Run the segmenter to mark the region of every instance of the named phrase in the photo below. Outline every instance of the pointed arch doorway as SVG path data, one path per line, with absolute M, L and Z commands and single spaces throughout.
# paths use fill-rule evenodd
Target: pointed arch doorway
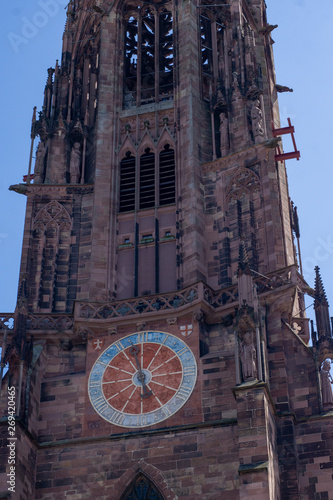
M 144 474 L 141 471 L 134 479 L 126 490 L 122 495 L 120 500 L 165 500 L 164 496 L 160 492 L 151 480 Z

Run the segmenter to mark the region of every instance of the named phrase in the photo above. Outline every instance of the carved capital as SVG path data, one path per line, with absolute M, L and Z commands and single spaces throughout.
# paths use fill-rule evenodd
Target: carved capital
M 118 333 L 118 329 L 117 326 L 112 326 L 114 327 L 109 327 L 108 330 L 108 334 L 110 335 L 114 335 Z
M 199 323 L 203 322 L 204 318 L 204 312 L 200 309 L 193 311 L 193 320 L 198 322 Z
M 71 340 L 67 339 L 62 339 L 64 340 L 60 340 L 61 349 L 65 351 L 69 351 L 72 350 L 73 346 Z
M 171 318 L 167 318 L 166 321 L 169 326 L 173 325 L 177 323 L 177 318 L 175 317 Z
M 94 338 L 94 332 L 89 328 L 80 326 L 77 330 L 77 334 L 85 341 L 87 341 L 93 338 Z

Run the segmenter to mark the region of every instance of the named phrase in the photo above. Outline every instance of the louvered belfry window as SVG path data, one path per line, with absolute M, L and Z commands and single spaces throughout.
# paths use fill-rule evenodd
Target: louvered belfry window
M 140 201 L 139 205 L 141 209 L 155 207 L 155 154 L 148 148 L 147 148 L 144 155 L 141 156 L 140 161 Z
M 136 168 L 136 161 L 135 157 L 128 152 L 125 157 L 120 163 L 120 212 L 130 211 L 135 209 L 135 190 Z
M 160 205 L 165 205 L 175 203 L 175 168 L 174 149 L 173 151 L 168 144 L 160 154 L 159 159 L 159 199 Z
M 124 212 L 152 208 L 156 206 L 163 206 L 175 203 L 176 195 L 175 154 L 175 153 L 168 143 L 158 155 L 150 148 L 146 148 L 142 155 L 135 157 L 131 152 L 127 152 L 125 156 L 120 162 L 120 180 L 119 211 Z M 158 161 L 156 165 L 156 157 Z

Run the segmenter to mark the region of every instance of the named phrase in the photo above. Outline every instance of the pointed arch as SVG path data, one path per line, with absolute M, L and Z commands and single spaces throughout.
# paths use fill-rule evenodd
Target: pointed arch
M 155 153 L 151 148 L 147 147 L 144 152 L 140 157 L 139 184 L 139 209 L 151 208 L 155 206 Z
M 125 155 L 120 162 L 120 182 L 119 205 L 119 211 L 124 212 L 131 211 L 135 209 L 136 192 L 136 157 L 130 152 L 132 151 L 127 151 Z
M 139 472 L 130 485 L 122 495 L 120 500 L 165 500 L 165 497 L 160 493 L 158 489 L 154 484 L 149 478 L 149 477 L 142 472 Z
M 152 3 L 134 2 L 125 1 L 123 5 L 122 13 L 124 24 L 124 99 L 123 104 L 125 109 L 140 105 L 148 104 L 170 99 L 173 95 L 173 68 L 174 64 L 173 53 L 173 25 L 172 2 L 163 3 L 163 8 L 157 6 Z
M 37 214 L 34 219 L 33 226 L 34 231 L 37 227 L 46 229 L 50 226 L 55 226 L 59 227 L 65 224 L 71 226 L 71 218 L 66 208 L 57 201 L 52 201 L 39 210 Z
M 151 484 L 157 491 L 160 496 L 156 499 L 169 500 L 177 500 L 178 497 L 175 494 L 172 489 L 169 488 L 166 481 L 161 472 L 154 466 L 145 462 L 142 458 L 140 462 L 134 465 L 123 474 L 115 486 L 115 489 L 112 496 L 112 500 L 121 500 L 128 499 L 124 495 L 130 492 L 130 489 L 137 479 L 139 479 L 140 474 L 149 480 Z M 152 500 L 148 498 L 147 500 Z
M 174 138 L 171 133 L 167 125 L 168 124 L 164 124 L 164 127 L 161 133 L 157 143 L 157 148 L 158 152 L 162 151 L 166 144 L 169 144 L 173 149 L 175 146 L 174 142 Z
M 164 145 L 164 149 L 160 151 L 159 156 L 159 205 L 166 205 L 175 203 L 175 183 L 176 179 L 175 174 L 175 152 L 173 148 L 168 143 Z
M 241 197 L 244 192 L 249 193 L 254 193 L 260 189 L 260 181 L 258 176 L 252 171 L 246 168 L 242 168 L 237 171 L 230 180 L 226 190 L 227 199 L 233 197 L 237 198 Z
M 142 155 L 147 148 L 149 148 L 153 150 L 155 147 L 155 143 L 151 135 L 147 129 L 146 129 L 140 142 L 138 148 L 138 154 L 141 155 Z
M 119 149 L 118 153 L 118 157 L 120 158 L 124 157 L 127 153 L 129 151 L 134 155 L 136 154 L 137 148 L 132 139 L 129 133 L 128 131 Z
M 128 134 L 120 147 L 118 156 L 120 160 L 119 165 L 119 181 L 120 185 L 119 206 L 119 212 L 125 212 L 135 210 L 167 205 L 175 203 L 176 199 L 176 176 L 175 151 L 174 138 L 165 124 L 157 145 L 147 129 L 145 131 L 139 145 L 135 146 Z

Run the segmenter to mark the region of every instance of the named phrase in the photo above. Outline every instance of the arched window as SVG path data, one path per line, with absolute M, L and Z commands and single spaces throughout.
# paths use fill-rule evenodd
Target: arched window
M 121 500 L 165 500 L 161 494 L 153 483 L 144 474 L 140 473 L 131 484 L 121 498 Z
M 175 203 L 176 195 L 175 156 L 174 150 L 167 143 L 157 158 L 159 164 L 155 165 L 155 153 L 151 148 L 146 148 L 143 154 L 137 158 L 128 151 L 120 163 L 120 189 L 119 212 L 125 212 L 137 209 L 143 209 L 152 208 L 156 206 L 163 206 Z M 138 165 L 138 174 L 136 174 L 137 170 L 136 165 Z M 155 188 L 158 184 L 158 189 Z
M 124 90 L 124 107 L 128 108 L 171 98 L 173 94 L 173 21 L 171 12 L 164 8 L 158 12 L 152 7 L 139 8 L 135 11 L 131 11 L 125 14 L 125 37 Z
M 155 156 L 153 152 L 151 152 L 150 148 L 146 148 L 145 153 L 140 158 L 140 209 L 150 208 L 155 206 Z
M 175 203 L 175 167 L 174 150 L 171 149 L 168 143 L 160 154 L 159 161 L 159 199 L 160 205 L 165 205 Z
M 119 211 L 122 212 L 130 211 L 135 209 L 135 195 L 136 163 L 135 157 L 131 155 L 128 151 L 125 158 L 120 162 L 120 204 Z
M 227 9 L 223 9 L 223 13 L 213 14 L 213 9 L 206 10 L 202 9 L 200 13 L 200 36 L 201 64 L 203 91 L 203 98 L 207 100 L 212 98 L 212 94 L 225 86 L 225 81 L 226 75 L 230 72 L 230 68 L 226 67 L 226 59 L 223 55 L 227 49 L 226 44 L 226 28 L 228 23 L 229 13 Z

